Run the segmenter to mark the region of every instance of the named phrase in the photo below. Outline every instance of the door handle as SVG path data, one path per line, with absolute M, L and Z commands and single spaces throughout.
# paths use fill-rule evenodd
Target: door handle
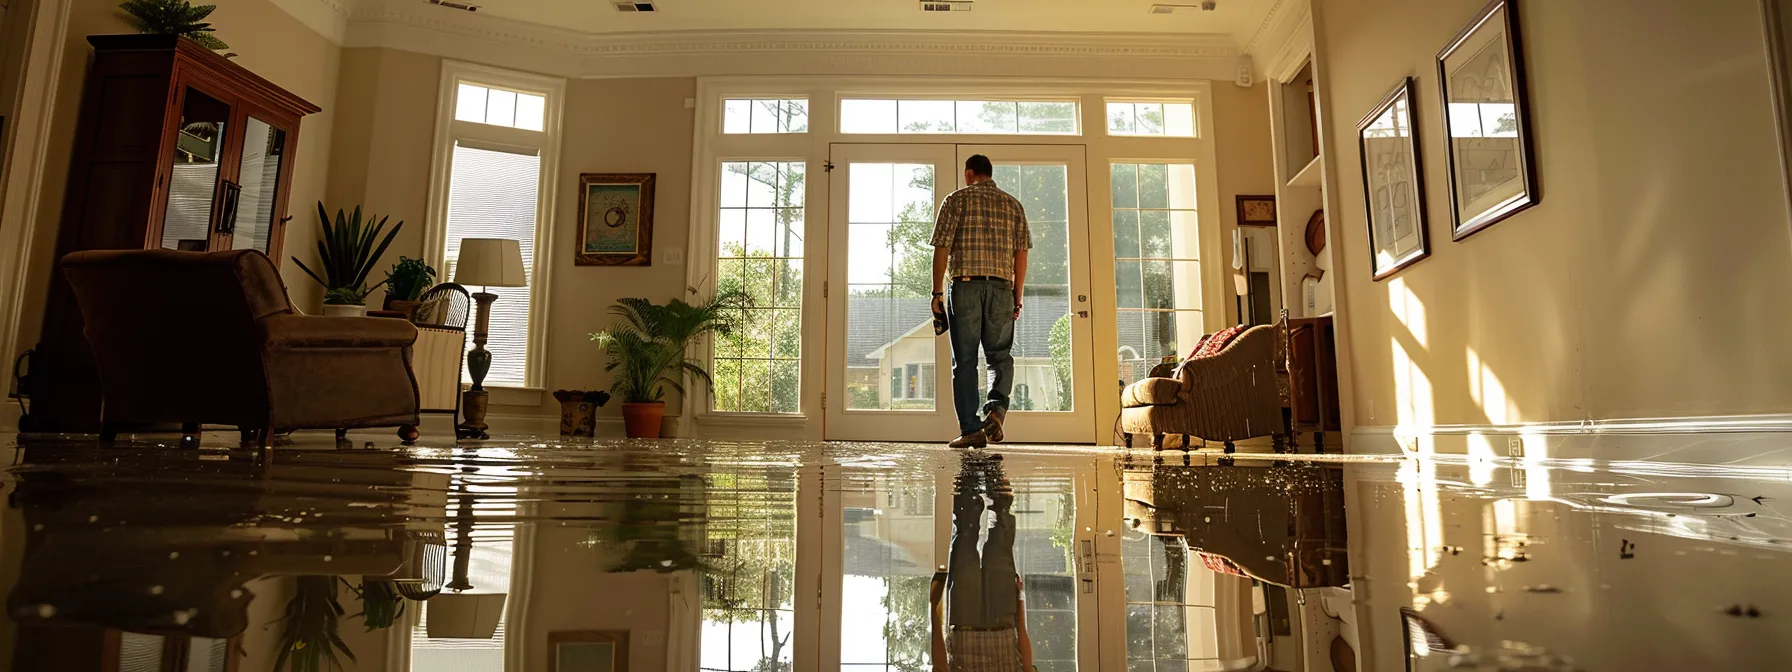
M 241 188 L 239 185 L 224 179 L 221 183 L 221 195 L 222 203 L 220 209 L 220 217 L 217 228 L 218 233 L 233 234 L 236 227 L 235 222 Z
M 1085 310 L 1081 310 L 1076 313 L 1079 318 L 1089 318 L 1089 311 Z
M 1080 293 L 1077 297 L 1077 301 L 1080 303 L 1086 303 L 1088 299 L 1087 295 L 1080 295 Z

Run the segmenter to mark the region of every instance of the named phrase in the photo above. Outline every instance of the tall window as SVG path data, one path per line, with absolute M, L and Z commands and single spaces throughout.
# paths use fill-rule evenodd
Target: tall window
M 721 291 L 741 290 L 750 296 L 753 304 L 737 315 L 740 327 L 730 336 L 717 339 L 714 358 L 715 410 L 729 412 L 797 413 L 800 397 L 805 167 L 803 162 L 724 162 L 721 171 L 717 288 Z
M 448 64 L 443 88 L 452 117 L 439 140 L 446 146 L 436 167 L 439 210 L 427 239 L 434 247 L 429 257 L 438 263 L 440 281 L 453 281 L 461 242 L 464 238 L 501 238 L 519 240 L 524 263 L 525 287 L 467 287 L 471 291 L 488 291 L 500 297 L 493 305 L 486 348 L 492 352 L 492 366 L 484 381 L 491 386 L 528 387 L 540 385 L 540 346 L 543 327 L 539 303 L 537 259 L 547 259 L 546 214 L 552 212 L 547 185 L 552 183 L 560 87 L 557 83 L 520 76 L 512 83 L 502 72 L 457 70 L 463 66 Z
M 1194 166 L 1183 164 L 1116 163 L 1111 166 L 1114 238 L 1120 374 L 1129 383 L 1144 377 L 1156 363 L 1193 346 L 1203 328 Z

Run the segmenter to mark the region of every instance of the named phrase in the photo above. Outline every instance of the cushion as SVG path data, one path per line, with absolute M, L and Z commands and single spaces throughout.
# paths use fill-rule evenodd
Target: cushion
M 1179 394 L 1182 388 L 1181 382 L 1172 378 L 1146 378 L 1127 386 L 1122 393 L 1122 405 L 1126 408 L 1131 408 L 1158 405 L 1173 405 L 1179 401 Z
M 1198 359 L 1212 356 L 1217 354 L 1248 328 L 1240 324 L 1222 330 L 1210 336 L 1203 339 L 1189 359 Z

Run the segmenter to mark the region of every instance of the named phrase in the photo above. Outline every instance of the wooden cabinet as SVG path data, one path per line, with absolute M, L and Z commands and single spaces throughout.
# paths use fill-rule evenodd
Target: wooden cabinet
M 1331 315 L 1321 317 L 1288 319 L 1288 366 L 1290 378 L 1290 404 L 1291 418 L 1295 431 L 1315 431 L 1315 448 L 1322 453 L 1324 433 L 1342 431 L 1338 385 L 1335 327 Z
M 188 39 L 151 35 L 106 35 L 87 38 L 95 51 L 84 94 L 55 255 L 93 249 L 258 250 L 280 260 L 301 118 L 321 109 Z M 99 400 L 97 376 L 84 340 L 78 308 L 59 269 L 53 273 L 43 329 L 32 370 L 31 413 L 22 429 L 30 431 L 96 431 Z

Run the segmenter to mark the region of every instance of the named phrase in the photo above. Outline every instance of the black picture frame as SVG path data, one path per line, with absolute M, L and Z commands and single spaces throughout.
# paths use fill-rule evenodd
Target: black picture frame
M 1467 23 L 1436 56 L 1445 145 L 1453 240 L 1460 241 L 1539 203 L 1542 195 L 1535 165 L 1527 82 L 1517 8 L 1515 0 L 1492 0 Z M 1474 115 L 1475 129 L 1457 128 L 1458 123 L 1467 126 L 1467 115 L 1455 115 L 1453 105 L 1499 106 Z M 1509 123 L 1512 136 L 1472 135 L 1486 132 L 1487 113 L 1496 114 L 1494 133 L 1505 133 Z M 1518 171 L 1490 188 L 1485 183 L 1488 172 L 1496 176 L 1505 173 L 1514 162 Z M 1483 167 L 1470 170 L 1464 162 L 1475 161 Z M 1509 119 L 1498 110 L 1510 105 Z M 1468 191 L 1486 189 L 1471 198 Z
M 1414 79 L 1406 76 L 1368 112 L 1357 125 L 1359 157 L 1361 165 L 1373 281 L 1380 281 L 1428 257 L 1431 253 L 1423 178 L 1424 174 L 1417 127 L 1413 125 Z M 1416 238 L 1416 247 L 1403 251 L 1394 246 L 1393 253 L 1383 258 L 1384 245 L 1395 245 L 1411 237 Z

